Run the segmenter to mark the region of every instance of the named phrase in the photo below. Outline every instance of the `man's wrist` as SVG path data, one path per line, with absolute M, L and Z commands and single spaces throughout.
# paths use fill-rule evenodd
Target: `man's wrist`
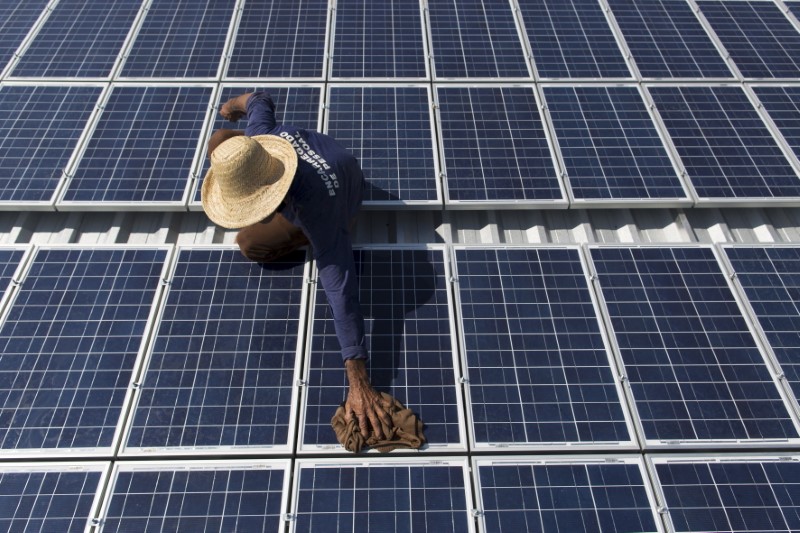
M 349 359 L 345 361 L 345 366 L 348 379 L 351 384 L 355 382 L 369 382 L 365 361 L 364 359 Z

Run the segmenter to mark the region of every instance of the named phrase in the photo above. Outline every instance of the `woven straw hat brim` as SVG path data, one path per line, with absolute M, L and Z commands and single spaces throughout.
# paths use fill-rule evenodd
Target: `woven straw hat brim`
M 292 183 L 297 167 L 297 155 L 291 143 L 275 135 L 261 135 L 251 137 L 279 162 L 280 175 L 272 184 L 259 187 L 253 194 L 232 198 L 223 196 L 217 179 L 212 168 L 207 172 L 202 187 L 201 196 L 203 208 L 207 215 L 214 223 L 229 229 L 238 229 L 257 223 L 272 214 L 282 202 Z

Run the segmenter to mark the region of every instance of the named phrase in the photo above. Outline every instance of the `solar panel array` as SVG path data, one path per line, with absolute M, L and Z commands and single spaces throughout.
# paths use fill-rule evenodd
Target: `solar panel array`
M 420 452 L 350 456 L 336 443 L 329 419 L 347 393 L 330 312 L 311 260 L 301 252 L 268 267 L 248 263 L 233 246 L 33 245 L 0 247 L 0 517 L 7 530 L 76 530 L 507 531 L 789 531 L 799 529 L 796 483 L 800 461 L 798 246 L 693 245 L 485 246 L 421 243 L 414 245 L 373 244 L 356 249 L 374 385 L 403 401 L 425 421 L 428 445 Z M 9 1 L 0 9 L 0 210 L 201 210 L 199 190 L 208 167 L 206 141 L 216 128 L 244 128 L 217 115 L 221 104 L 244 91 L 265 90 L 276 100 L 279 121 L 331 133 L 358 156 L 366 172 L 370 207 L 456 209 L 797 205 L 800 195 L 800 3 L 796 0 L 473 0 L 256 2 L 248 0 Z

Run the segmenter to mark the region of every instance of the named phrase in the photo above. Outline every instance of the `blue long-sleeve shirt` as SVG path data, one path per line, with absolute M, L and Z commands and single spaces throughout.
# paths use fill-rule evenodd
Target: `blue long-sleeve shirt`
M 284 200 L 285 205 L 280 212 L 287 220 L 301 229 L 311 243 L 321 282 L 333 314 L 335 330 L 344 359 L 367 358 L 363 316 L 359 305 L 358 284 L 349 230 L 350 223 L 359 210 L 363 195 L 364 177 L 356 158 L 331 137 L 324 134 L 290 125 L 277 125 L 275 117 L 275 106 L 270 96 L 258 91 L 249 98 L 246 106 L 248 122 L 245 132 L 247 136 L 269 134 L 281 137 L 292 143 L 298 155 L 298 165 L 294 180 Z

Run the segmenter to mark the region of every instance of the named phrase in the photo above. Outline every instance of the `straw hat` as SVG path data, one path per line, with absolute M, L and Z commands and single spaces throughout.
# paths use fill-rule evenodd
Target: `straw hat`
M 275 135 L 261 135 L 253 137 L 235 136 L 221 143 L 211 154 L 211 167 L 204 179 L 202 187 L 202 203 L 207 216 L 218 225 L 231 229 L 237 229 L 259 222 L 274 212 L 284 198 L 293 180 L 297 166 L 297 155 L 291 143 Z

